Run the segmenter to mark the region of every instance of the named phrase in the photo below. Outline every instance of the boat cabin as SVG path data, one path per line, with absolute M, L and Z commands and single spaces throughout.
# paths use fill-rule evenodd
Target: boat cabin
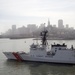
M 51 49 L 54 50 L 66 50 L 67 46 L 67 44 L 66 46 L 64 42 L 61 46 L 61 44 L 57 44 L 51 45 Z

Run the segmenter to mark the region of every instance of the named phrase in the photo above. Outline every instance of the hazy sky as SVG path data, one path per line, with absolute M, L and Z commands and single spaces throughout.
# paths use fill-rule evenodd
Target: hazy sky
M 23 25 L 25 25 L 25 26 L 30 23 L 31 24 L 35 24 L 40 25 L 42 23 L 46 23 L 47 25 L 48 18 L 49 18 L 52 25 L 55 24 L 57 25 L 58 19 L 63 19 L 64 23 L 64 25 L 67 24 L 71 25 L 69 26 L 71 27 L 75 27 L 75 0 L 0 0 L 0 32 L 6 31 L 9 27 L 10 29 L 13 24 L 14 24 L 18 25 L 16 26 L 19 27 Z

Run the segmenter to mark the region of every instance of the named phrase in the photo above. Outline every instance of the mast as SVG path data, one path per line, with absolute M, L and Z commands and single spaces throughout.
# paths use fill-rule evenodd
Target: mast
M 48 31 L 46 30 L 45 30 L 41 32 L 42 44 L 42 45 L 46 45 L 47 43 L 47 35 Z

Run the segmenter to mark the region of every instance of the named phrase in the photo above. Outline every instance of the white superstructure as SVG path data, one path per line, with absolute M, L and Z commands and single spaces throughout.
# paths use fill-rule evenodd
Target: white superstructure
M 75 48 L 74 50 L 73 46 L 69 49 L 67 48 L 67 44 L 66 46 L 64 42 L 62 45 L 58 44 L 55 44 L 51 45 L 51 49 L 49 48 L 47 42 L 46 38 L 47 34 L 46 36 L 47 31 L 43 31 L 41 34 L 42 38 L 42 44 L 41 45 L 37 44 L 35 44 L 33 43 L 30 47 L 30 52 L 29 53 L 21 52 L 3 52 L 8 59 L 13 59 L 17 60 L 21 61 L 19 60 L 32 61 L 47 62 L 60 63 L 64 63 L 75 64 Z

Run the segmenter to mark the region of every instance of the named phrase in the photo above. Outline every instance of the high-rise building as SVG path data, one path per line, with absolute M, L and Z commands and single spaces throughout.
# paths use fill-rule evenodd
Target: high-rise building
M 41 28 L 39 29 L 45 28 L 45 23 L 41 23 L 43 24 L 40 24 L 39 28 Z
M 35 32 L 33 31 L 37 30 L 37 28 L 36 24 L 28 24 L 27 27 L 30 33 Z
M 67 30 L 69 27 L 69 25 L 67 23 L 66 26 Z
M 55 24 L 52 26 L 56 28 L 56 25 Z
M 47 30 L 51 30 L 52 29 L 52 25 L 50 24 L 50 20 L 48 18 L 48 21 Z
M 13 35 L 16 34 L 16 25 L 12 25 L 12 33 Z
M 64 28 L 63 21 L 64 20 L 60 19 L 58 21 L 58 28 L 62 28 L 60 29 Z
M 48 27 L 50 24 L 50 20 L 48 18 Z
M 16 25 L 12 25 L 12 30 L 16 30 Z

